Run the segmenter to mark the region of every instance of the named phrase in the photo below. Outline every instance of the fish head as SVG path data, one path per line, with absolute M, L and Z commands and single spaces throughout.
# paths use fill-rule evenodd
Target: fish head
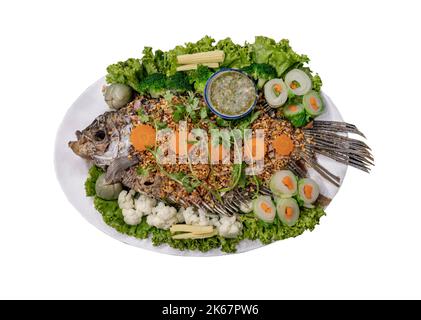
M 88 127 L 81 131 L 77 130 L 75 133 L 77 140 L 75 141 L 70 141 L 68 144 L 75 154 L 85 159 L 92 160 L 95 156 L 99 156 L 103 155 L 106 151 L 110 143 L 111 139 L 109 134 L 110 128 L 107 127 L 107 122 L 106 115 L 101 115 L 94 120 Z

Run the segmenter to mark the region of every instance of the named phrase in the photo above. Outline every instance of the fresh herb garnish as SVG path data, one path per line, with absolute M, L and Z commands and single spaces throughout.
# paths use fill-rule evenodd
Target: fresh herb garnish
M 178 122 L 184 119 L 186 114 L 186 107 L 183 105 L 179 104 L 174 107 L 173 118 L 173 120 L 176 122 Z
M 217 117 L 216 120 L 216 124 L 220 127 L 228 127 L 230 126 L 230 122 L 229 122 L 226 120 L 220 117 Z
M 191 174 L 187 174 L 182 172 L 171 173 L 166 170 L 163 166 L 159 164 L 158 159 L 157 152 L 150 148 L 147 148 L 151 153 L 154 157 L 158 167 L 161 172 L 171 179 L 183 186 L 185 190 L 189 193 L 193 192 L 196 188 L 202 184 L 202 182 L 195 176 Z
M 148 167 L 138 167 L 137 170 L 136 169 L 138 175 L 143 176 L 148 176 L 150 171 L 151 171 L 152 167 L 150 166 L 146 166 Z
M 205 107 L 204 107 L 200 109 L 200 117 L 202 120 L 207 118 L 208 116 L 208 109 Z
M 165 122 L 156 121 L 155 123 L 155 127 L 159 130 L 161 130 L 167 128 L 167 123 Z
M 146 123 L 150 121 L 149 116 L 148 116 L 143 108 L 141 108 L 137 110 L 137 114 L 139 118 L 139 119 L 142 123 Z

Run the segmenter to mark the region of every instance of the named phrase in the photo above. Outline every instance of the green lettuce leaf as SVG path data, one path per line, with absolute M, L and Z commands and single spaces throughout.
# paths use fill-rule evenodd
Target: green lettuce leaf
M 177 55 L 188 54 L 210 51 L 215 50 L 213 44 L 215 41 L 214 39 L 208 36 L 206 36 L 196 42 L 190 42 L 185 44 L 185 46 L 177 46 L 173 49 L 168 51 L 165 55 L 165 64 L 166 72 L 165 72 L 168 76 L 172 75 L 176 73 L 177 63 Z
M 216 49 L 224 51 L 225 56 L 224 61 L 221 65 L 221 67 L 232 68 L 242 68 L 251 64 L 251 57 L 250 57 L 248 45 L 242 46 L 234 43 L 229 37 L 225 39 L 221 40 L 216 44 Z
M 155 64 L 155 55 L 154 55 L 151 47 L 145 47 L 143 51 L 142 64 L 144 69 L 146 73 L 146 75 L 150 75 L 158 72 L 158 69 L 156 65 Z
M 310 78 L 312 81 L 312 87 L 314 91 L 320 92 L 323 83 L 319 75 L 317 74 L 313 75 L 313 73 L 309 67 L 301 67 L 300 69 L 306 73 Z
M 325 215 L 324 209 L 317 207 L 311 209 L 305 208 L 301 210 L 300 217 L 296 224 L 294 226 L 290 227 L 284 225 L 277 217 L 274 222 L 270 224 L 264 222 L 256 217 L 253 213 L 246 214 L 240 216 L 243 223 L 243 238 L 254 240 L 260 240 L 263 244 L 267 244 L 276 241 L 298 236 L 307 230 L 312 231 L 319 223 L 321 217 Z
M 282 76 L 290 67 L 296 65 L 309 62 L 309 58 L 305 55 L 300 55 L 293 51 L 289 44 L 288 40 L 284 39 L 277 43 L 273 39 L 261 36 L 256 36 L 254 44 L 250 44 L 251 56 L 253 61 L 260 64 L 265 63 L 269 64 L 275 68 L 277 72 L 278 76 Z
M 96 195 L 95 184 L 98 178 L 105 171 L 100 168 L 96 166 L 92 166 L 89 170 L 87 179 L 85 182 L 85 190 L 86 196 L 91 197 L 95 196 Z
M 324 209 L 318 207 L 310 209 L 306 208 L 302 209 L 299 219 L 295 225 L 291 227 L 283 225 L 277 217 L 271 225 L 260 220 L 252 213 L 240 215 L 240 219 L 243 224 L 243 232 L 237 239 L 228 239 L 218 236 L 205 239 L 190 239 L 174 240 L 168 230 L 162 230 L 148 225 L 144 216 L 140 224 L 133 226 L 126 224 L 117 200 L 106 201 L 96 196 L 95 189 L 95 184 L 98 177 L 105 171 L 95 166 L 90 168 L 88 177 L 85 183 L 86 196 L 94 196 L 94 205 L 96 209 L 102 216 L 105 223 L 121 233 L 141 239 L 150 237 L 153 244 L 156 246 L 163 244 L 167 244 L 171 247 L 180 250 L 198 250 L 202 252 L 206 252 L 215 248 L 220 248 L 224 252 L 231 253 L 236 251 L 237 244 L 243 239 L 260 240 L 263 244 L 267 244 L 276 241 L 298 236 L 307 230 L 312 231 L 319 222 L 321 217 L 325 215 Z
M 118 63 L 110 65 L 107 68 L 106 82 L 111 84 L 116 83 L 124 84 L 128 85 L 137 91 L 138 86 L 143 77 L 143 69 L 141 60 L 132 58 L 125 61 L 116 62 Z

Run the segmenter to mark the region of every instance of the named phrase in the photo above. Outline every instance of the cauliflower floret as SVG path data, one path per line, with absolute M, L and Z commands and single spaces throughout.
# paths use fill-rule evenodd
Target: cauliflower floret
M 197 212 L 193 207 L 189 207 L 185 209 L 181 208 L 179 212 L 183 215 L 184 218 L 184 222 L 189 225 L 193 225 L 206 226 L 213 225 L 213 222 L 210 221 L 206 214 L 206 211 L 199 209 Z
M 197 223 L 201 226 L 206 226 L 211 225 L 210 221 L 206 214 L 206 211 L 202 210 L 204 209 L 200 209 L 198 210 L 199 218 L 199 223 Z
M 178 223 L 183 223 L 185 222 L 184 213 L 185 209 L 182 207 L 178 210 L 177 215 Z
M 238 221 L 236 221 L 236 216 L 228 217 L 223 216 L 225 217 L 221 217 L 216 225 L 219 235 L 226 238 L 235 238 L 240 235 L 241 232 L 243 227 L 242 223 Z
M 199 215 L 197 215 L 193 207 L 189 207 L 185 209 L 181 207 L 180 211 L 184 218 L 186 224 L 191 225 L 195 225 L 199 224 L 200 220 Z
M 148 215 L 152 213 L 152 209 L 156 206 L 156 200 L 154 199 L 141 194 L 138 199 L 135 200 L 134 203 L 135 208 L 137 212 L 141 213 L 143 215 Z
M 124 218 L 125 223 L 129 225 L 136 225 L 140 223 L 142 219 L 142 214 L 138 212 L 134 209 L 122 209 L 122 213 Z
M 178 223 L 178 218 L 177 211 L 174 207 L 166 206 L 162 201 L 157 206 L 153 208 L 151 213 L 147 217 L 147 222 L 149 225 L 157 227 L 157 228 L 166 230 L 170 228 L 174 224 Z
M 121 209 L 130 209 L 134 208 L 134 200 L 133 198 L 135 194 L 135 190 L 131 190 L 128 192 L 124 190 L 122 190 L 119 195 L 118 198 L 118 204 Z
M 136 225 L 140 223 L 143 215 L 142 212 L 136 210 L 135 207 L 135 202 L 134 198 L 135 192 L 133 189 L 128 192 L 124 190 L 120 192 L 118 199 L 118 204 L 119 206 L 122 210 L 123 217 L 125 222 L 129 225 Z

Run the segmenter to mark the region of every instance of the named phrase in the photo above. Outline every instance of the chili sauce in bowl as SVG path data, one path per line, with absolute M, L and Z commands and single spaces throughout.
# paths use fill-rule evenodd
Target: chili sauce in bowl
M 211 111 L 220 117 L 225 119 L 232 120 L 242 118 L 251 112 L 255 107 L 257 99 L 257 89 L 255 83 L 248 75 L 237 69 L 222 69 L 211 76 L 208 80 L 205 87 L 204 94 L 206 102 Z

